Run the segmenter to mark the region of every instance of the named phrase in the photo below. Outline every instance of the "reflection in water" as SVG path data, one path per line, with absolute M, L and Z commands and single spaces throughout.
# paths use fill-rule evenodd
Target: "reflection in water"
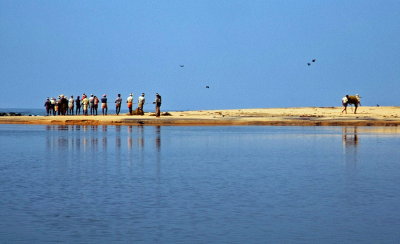
M 138 143 L 139 147 L 143 149 L 144 147 L 145 142 L 144 137 L 144 126 L 141 125 L 137 127 L 138 129 Z
M 156 157 L 157 171 L 157 175 L 158 183 L 160 183 L 161 167 L 161 152 L 160 154 L 161 148 L 161 127 L 159 126 L 155 126 L 155 139 L 156 153 L 157 151 Z
M 149 140 L 150 143 L 154 143 L 158 153 L 161 149 L 161 127 L 159 126 L 155 127 L 154 134 L 146 135 L 144 126 L 91 126 L 79 125 L 73 126 L 59 125 L 49 126 L 51 125 L 45 127 L 47 131 L 52 132 L 47 134 L 46 143 L 48 149 L 54 151 L 62 151 L 77 152 L 81 151 L 86 152 L 97 152 L 101 151 L 106 152 L 111 149 L 121 151 L 121 147 L 126 145 L 121 142 L 125 141 L 128 152 L 133 150 L 135 147 L 143 152 L 144 151 L 146 142 L 145 137 L 155 137 L 155 141 Z M 115 140 L 115 144 L 109 144 L 108 140 Z
M 343 143 L 345 147 L 357 147 L 358 143 L 357 127 L 356 126 L 354 127 L 343 127 L 342 129 L 342 133 Z
M 161 144 L 161 128 L 160 126 L 156 126 L 155 128 L 155 132 L 156 136 L 155 143 L 157 151 L 160 152 Z
M 121 147 L 121 128 L 120 126 L 116 126 L 115 128 L 116 136 L 115 140 L 116 144 L 116 146 L 119 150 Z
M 357 149 L 359 142 L 359 140 L 357 132 L 358 128 L 355 126 L 353 127 L 342 127 L 342 141 L 344 149 L 345 159 L 346 164 L 349 166 L 351 165 L 356 166 L 357 160 Z
M 127 127 L 128 131 L 127 141 L 128 149 L 132 149 L 133 145 L 132 134 L 132 126 L 129 126 Z

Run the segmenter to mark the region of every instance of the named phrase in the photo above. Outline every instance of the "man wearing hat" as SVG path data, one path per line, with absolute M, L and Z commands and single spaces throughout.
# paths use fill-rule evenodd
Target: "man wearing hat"
M 145 101 L 145 93 L 142 93 L 140 97 L 139 95 L 138 102 L 138 108 L 143 115 L 144 110 L 143 112 L 143 108 Z
M 47 98 L 44 104 L 44 105 L 46 109 L 47 116 L 49 116 L 51 112 L 50 107 L 51 109 L 51 103 L 49 98 Z
M 117 94 L 117 97 L 115 101 L 116 109 L 116 114 L 119 115 L 121 107 L 122 100 L 121 95 L 122 94 Z
M 132 108 L 133 98 L 133 94 L 131 93 L 127 99 L 127 105 L 129 112 L 130 115 L 132 115 Z
M 157 93 L 156 92 L 156 97 L 154 102 L 152 103 L 155 104 L 155 109 L 156 117 L 160 117 L 160 113 L 161 101 L 161 96 Z

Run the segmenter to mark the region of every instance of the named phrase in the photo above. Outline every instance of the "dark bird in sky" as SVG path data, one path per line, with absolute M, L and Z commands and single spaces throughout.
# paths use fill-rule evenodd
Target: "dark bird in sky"
M 312 63 L 307 63 L 308 66 L 312 65 L 310 64 Z
M 205 88 L 211 88 L 209 86 L 205 86 Z
M 184 65 L 180 65 L 180 67 L 184 67 Z
M 315 62 L 316 60 L 317 59 L 313 59 L 312 62 Z

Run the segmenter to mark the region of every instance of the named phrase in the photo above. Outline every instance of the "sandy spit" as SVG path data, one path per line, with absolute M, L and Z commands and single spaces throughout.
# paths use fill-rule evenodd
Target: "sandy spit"
M 109 115 L 105 116 L 101 115 L 95 116 L 6 116 L 0 117 L 0 124 L 24 124 L 59 125 L 142 125 L 165 126 L 213 126 L 246 125 L 283 126 L 396 126 L 400 125 L 400 107 L 386 107 L 359 107 L 357 114 L 353 114 L 351 108 L 348 108 L 348 114 L 341 114 L 342 107 L 310 107 L 288 108 L 270 108 L 248 109 L 214 110 L 191 111 L 175 112 L 167 112 L 171 115 L 163 115 L 159 118 L 155 117 L 153 113 L 147 113 L 143 116 L 135 115 Z

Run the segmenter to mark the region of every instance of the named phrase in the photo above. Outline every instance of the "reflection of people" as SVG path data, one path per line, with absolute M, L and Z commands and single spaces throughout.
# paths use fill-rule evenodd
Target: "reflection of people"
M 116 146 L 119 150 L 121 147 L 121 137 L 120 133 L 121 131 L 121 126 L 117 126 L 115 127 L 116 133 Z
M 133 128 L 131 125 L 127 127 L 128 131 L 127 140 L 127 145 L 129 149 L 132 148 L 133 144 L 132 133 L 132 128 Z
M 152 103 L 155 104 L 155 109 L 156 117 L 160 117 L 160 112 L 161 102 L 162 104 L 161 96 L 157 93 L 156 92 L 156 97 L 154 102 Z
M 349 128 L 348 127 L 344 127 L 342 133 L 343 133 L 343 137 L 342 137 L 344 145 L 347 147 L 348 146 L 357 146 L 358 144 L 358 138 L 357 131 L 357 127 L 355 127 L 353 128 L 353 132 L 348 131 Z
M 160 152 L 161 146 L 161 127 L 159 126 L 157 126 L 155 127 L 156 131 L 156 135 L 155 144 L 158 152 L 159 150 Z

